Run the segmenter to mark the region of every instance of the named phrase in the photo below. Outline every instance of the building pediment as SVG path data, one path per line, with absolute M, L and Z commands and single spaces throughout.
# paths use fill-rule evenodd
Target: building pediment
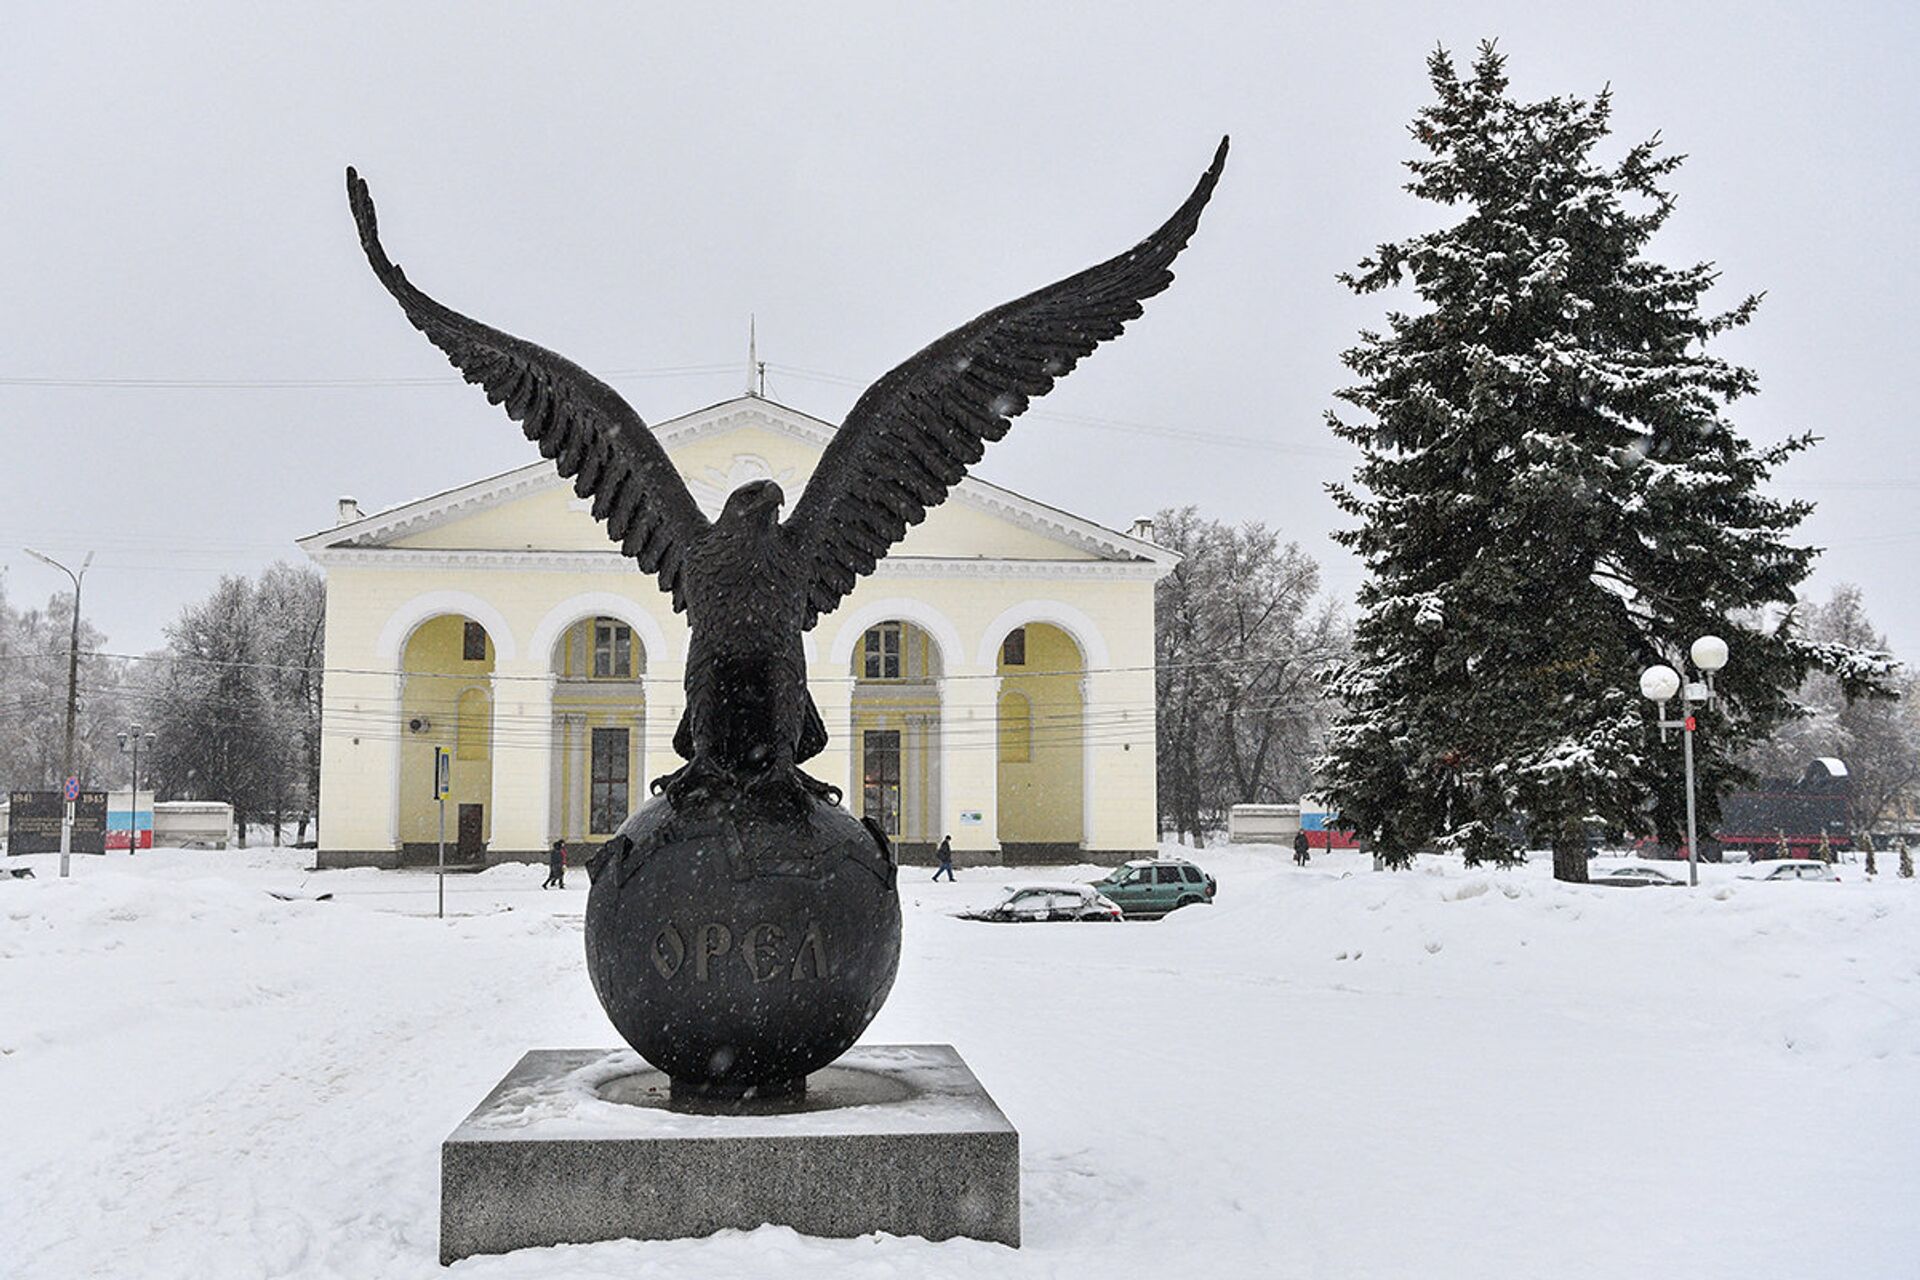
M 318 563 L 393 563 L 456 556 L 464 562 L 623 569 L 628 567 L 582 500 L 544 459 L 515 470 L 345 523 L 299 540 Z M 1156 577 L 1177 561 L 1177 555 L 1158 546 L 970 477 L 904 539 L 888 561 L 910 562 L 936 572 L 985 562 L 1059 565 L 1062 572 L 1125 564 Z M 763 398 L 746 395 L 664 422 L 654 429 L 697 500 L 711 517 L 738 485 L 765 478 L 779 483 L 792 502 L 799 495 L 836 430 L 831 424 Z

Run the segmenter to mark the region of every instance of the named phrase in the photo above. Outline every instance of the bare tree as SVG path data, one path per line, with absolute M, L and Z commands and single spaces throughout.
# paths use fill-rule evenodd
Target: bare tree
M 73 598 L 70 592 L 53 595 L 44 609 L 14 611 L 0 590 L 0 790 L 57 786 L 63 756 Z M 119 780 L 122 770 L 115 736 L 129 712 L 129 664 L 100 655 L 106 636 L 81 618 L 77 716 L 75 732 L 75 770 L 88 786 L 103 786 Z
M 1233 803 L 1294 801 L 1309 787 L 1310 771 L 1330 709 L 1318 684 L 1321 671 L 1345 652 L 1346 627 L 1336 608 L 1319 596 L 1319 566 L 1309 555 L 1257 521 L 1233 527 L 1203 518 L 1191 506 L 1158 514 L 1155 541 L 1183 554 L 1182 563 L 1162 581 L 1156 593 L 1157 701 L 1162 822 L 1184 840 L 1219 829 Z
M 323 576 L 311 567 L 281 563 L 269 567 L 257 581 L 254 604 L 271 695 L 285 724 L 287 761 L 276 777 L 270 818 L 278 841 L 283 823 L 291 817 L 296 826 L 297 840 L 304 842 L 317 809 L 320 784 L 321 712 L 324 655 L 325 589 Z

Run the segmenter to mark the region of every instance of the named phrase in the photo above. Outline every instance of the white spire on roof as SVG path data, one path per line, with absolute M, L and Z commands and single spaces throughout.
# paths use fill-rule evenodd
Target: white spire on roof
M 757 359 L 757 336 L 755 315 L 750 312 L 748 375 L 746 395 L 756 398 L 765 398 L 765 363 Z

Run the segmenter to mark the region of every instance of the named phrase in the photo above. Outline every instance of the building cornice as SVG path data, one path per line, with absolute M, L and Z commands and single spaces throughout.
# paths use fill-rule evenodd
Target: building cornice
M 323 568 L 368 568 L 390 570 L 438 570 L 630 574 L 651 579 L 619 551 L 510 549 L 461 549 L 336 545 L 309 550 L 310 557 Z M 893 556 L 880 561 L 871 576 L 885 578 L 995 578 L 1157 581 L 1172 566 L 1145 560 L 1076 560 Z
M 320 553 L 358 547 L 374 547 L 381 541 L 404 537 L 457 518 L 478 513 L 502 503 L 559 487 L 566 483 L 554 470 L 552 463 L 544 459 L 536 463 L 368 516 L 356 521 L 297 539 L 296 544 L 318 560 Z

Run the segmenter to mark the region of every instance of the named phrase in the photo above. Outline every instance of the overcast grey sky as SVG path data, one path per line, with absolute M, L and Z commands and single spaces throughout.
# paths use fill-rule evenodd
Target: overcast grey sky
M 1735 418 L 1758 441 L 1810 429 L 1827 440 L 1783 474 L 1781 489 L 1820 502 L 1806 534 L 1828 549 L 1811 589 L 1853 579 L 1899 652 L 1920 657 L 1920 598 L 1907 584 L 1920 537 L 1920 463 L 1909 446 L 1916 254 L 1916 20 L 1911 5 L 1598 3 L 1037 5 L 228 5 L 13 5 L 0 55 L 0 495 L 0 567 L 14 603 L 39 603 L 65 579 L 21 554 L 25 544 L 71 559 L 97 549 L 87 608 L 116 650 L 141 651 L 220 575 L 299 556 L 292 539 L 330 524 L 337 494 L 382 508 L 531 461 L 532 447 L 405 322 L 360 259 L 342 189 L 348 162 L 370 178 L 389 250 L 428 291 L 484 320 L 555 348 L 595 371 L 701 370 L 610 378 L 648 420 L 659 422 L 742 390 L 748 313 L 756 313 L 771 397 L 837 422 L 866 383 L 949 327 L 1133 243 L 1176 206 L 1226 131 L 1235 139 L 1227 174 L 1172 287 L 995 445 L 978 474 L 1113 526 L 1168 504 L 1275 524 L 1324 559 L 1330 586 L 1350 594 L 1360 573 L 1326 537 L 1339 518 L 1322 491 L 1352 460 L 1321 423 L 1345 377 L 1337 356 L 1383 309 L 1333 281 L 1377 242 L 1438 224 L 1440 212 L 1400 191 L 1428 50 L 1499 37 L 1518 93 L 1533 97 L 1615 88 L 1618 150 L 1655 129 L 1690 159 L 1675 179 L 1680 211 L 1655 249 L 1667 261 L 1717 261 L 1722 305 L 1764 289 L 1759 320 L 1721 349 L 1758 369 L 1763 389 Z M 360 383 L 346 386 L 219 386 L 277 380 Z

